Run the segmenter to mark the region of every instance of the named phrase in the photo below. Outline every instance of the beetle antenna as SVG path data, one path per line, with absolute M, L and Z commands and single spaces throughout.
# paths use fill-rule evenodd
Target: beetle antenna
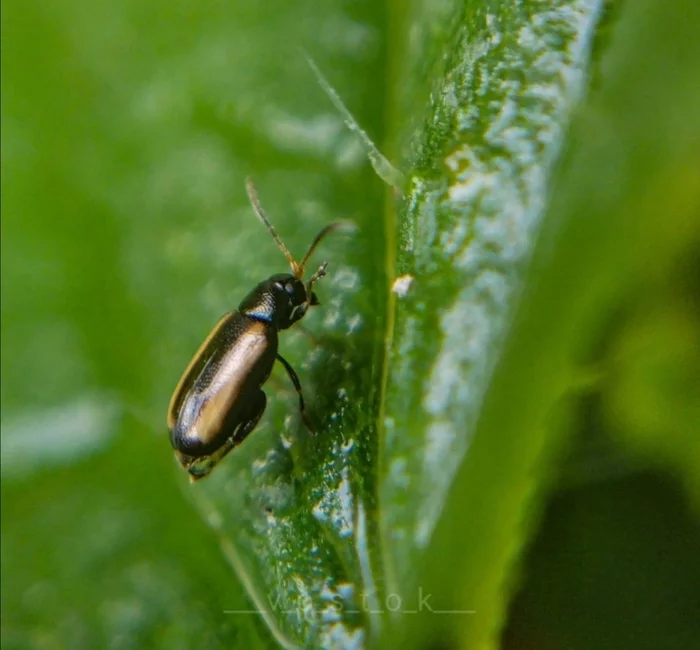
M 265 215 L 257 195 L 252 178 L 246 177 L 246 188 L 251 203 L 257 215 L 266 227 L 272 236 L 278 247 L 284 255 L 292 268 L 293 273 L 297 278 L 301 278 L 303 274 L 304 265 L 307 255 L 301 265 L 297 264 L 290 252 L 280 238 L 275 229 Z M 310 253 L 325 232 L 323 230 L 312 246 Z
M 300 275 L 299 277 L 303 276 L 306 264 L 313 252 L 324 237 L 329 233 L 339 228 L 347 226 L 346 222 L 335 222 L 323 228 L 317 235 L 307 251 L 299 265 Z M 320 276 L 316 277 L 314 273 L 314 282 L 325 274 L 325 270 Z M 326 262 L 321 266 L 325 266 Z

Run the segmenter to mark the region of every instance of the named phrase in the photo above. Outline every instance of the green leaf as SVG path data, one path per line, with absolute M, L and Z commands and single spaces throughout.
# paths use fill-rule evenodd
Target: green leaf
M 512 577 L 546 491 L 557 479 L 556 455 L 591 416 L 579 406 L 576 390 L 597 396 L 599 430 L 625 454 L 665 468 L 697 495 L 700 460 L 690 449 L 698 419 L 696 314 L 689 301 L 699 211 L 697 10 L 689 0 L 673 15 L 649 2 L 620 4 L 589 0 L 495 3 L 488 0 L 396 3 L 240 2 L 10 2 L 3 3 L 2 326 L 3 643 L 15 647 L 325 647 L 495 647 L 513 588 Z M 266 382 L 267 410 L 255 432 L 205 479 L 191 486 L 172 458 L 165 422 L 169 393 L 208 330 L 259 281 L 286 268 L 285 260 L 250 209 L 242 181 L 252 175 L 266 213 L 293 254 L 300 255 L 323 226 L 343 218 L 357 223 L 356 233 L 337 232 L 324 241 L 311 263 L 329 260 L 329 274 L 316 285 L 322 305 L 281 337 L 280 352 L 297 369 L 317 432 L 312 436 L 299 421 L 296 392 L 281 368 Z M 323 88 L 307 61 L 306 51 L 332 88 Z M 349 129 L 333 91 L 357 121 Z M 612 314 L 619 302 L 629 306 L 620 322 Z M 442 617 L 430 610 L 477 610 Z
M 602 3 L 587 1 L 568 3 L 539 3 L 527 8 L 511 3 L 468 5 L 456 13 L 450 49 L 444 52 L 443 73 L 431 92 L 431 109 L 413 143 L 411 190 L 399 219 L 397 274 L 413 278 L 408 297 L 397 301 L 384 404 L 384 458 L 380 500 L 392 506 L 382 512 L 387 566 L 392 571 L 392 589 L 400 589 L 403 577 L 426 549 L 455 474 L 470 447 L 495 362 L 501 354 L 514 301 L 523 283 L 523 269 L 532 252 L 547 199 L 552 168 L 562 147 L 571 113 L 586 86 L 593 35 Z M 423 12 L 410 17 L 415 25 L 423 24 Z M 411 54 L 420 60 L 421 50 Z
M 434 616 L 430 610 L 401 626 L 401 647 L 427 647 L 446 642 L 464 648 L 496 648 L 512 581 L 512 568 L 531 529 L 538 502 L 534 497 L 550 479 L 553 455 L 562 447 L 562 436 L 577 430 L 572 414 L 562 411 L 564 392 L 580 383 L 583 363 L 597 360 L 604 378 L 598 390 L 615 398 L 640 376 L 633 369 L 618 378 L 620 351 L 596 353 L 602 331 L 614 332 L 620 304 L 648 305 L 647 289 L 668 277 L 689 252 L 697 251 L 700 240 L 700 181 L 699 130 L 695 117 L 700 101 L 697 67 L 700 51 L 693 34 L 700 18 L 696 5 L 687 2 L 684 13 L 670 13 L 658 4 L 647 2 L 627 5 L 614 25 L 596 84 L 588 99 L 575 111 L 564 153 L 544 202 L 544 220 L 508 332 L 499 349 L 499 361 L 489 381 L 478 384 L 487 391 L 475 417 L 467 407 L 468 399 L 446 400 L 447 406 L 461 409 L 446 414 L 449 426 L 459 421 L 471 436 L 457 445 L 457 453 L 469 445 L 444 505 L 433 541 L 415 573 L 400 583 L 403 595 L 417 588 L 433 597 L 430 606 L 447 610 L 476 610 L 473 616 Z M 697 456 L 698 366 L 691 333 L 674 345 L 691 356 L 685 361 L 677 352 L 664 355 L 666 366 L 649 372 L 658 384 L 645 388 L 659 400 L 665 399 L 659 387 L 672 368 L 678 393 L 675 418 L 666 407 L 663 422 L 646 419 L 645 428 L 653 427 L 654 447 L 678 459 L 682 447 L 686 457 L 674 469 L 696 487 Z M 656 330 L 647 333 L 645 355 L 659 356 L 652 350 L 697 324 L 697 317 L 672 308 L 679 295 L 687 297 L 690 286 L 677 286 L 676 297 L 657 305 L 671 325 L 664 330 L 648 312 L 643 318 Z M 467 379 L 475 364 L 456 341 L 445 358 L 454 367 L 452 391 L 474 392 Z M 454 325 L 444 326 L 444 342 L 461 334 L 468 343 L 471 323 L 479 318 L 479 304 L 466 303 Z M 464 174 L 471 184 L 480 178 L 473 162 Z M 484 198 L 468 196 L 471 210 L 483 209 Z M 432 313 L 435 292 L 428 289 L 424 313 Z M 464 234 L 464 251 L 470 251 L 479 238 Z M 478 296 L 478 276 L 462 292 Z M 411 308 L 399 306 L 398 314 L 410 323 Z M 455 182 L 439 196 L 458 194 L 460 185 Z M 589 630 L 590 638 L 606 639 L 605 630 Z M 515 172 L 507 178 L 524 188 L 528 187 Z M 630 330 L 640 330 L 633 318 L 642 315 L 635 305 Z M 611 589 L 627 575 L 610 576 Z M 445 200 L 449 217 L 458 211 Z M 691 628 L 667 631 L 682 636 Z M 488 203 L 500 200 L 485 192 Z M 531 163 L 525 172 L 538 173 Z M 635 402 L 635 409 L 650 408 Z

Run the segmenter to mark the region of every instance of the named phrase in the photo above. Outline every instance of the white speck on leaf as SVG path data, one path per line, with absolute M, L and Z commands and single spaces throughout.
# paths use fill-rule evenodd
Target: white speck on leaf
M 406 297 L 414 280 L 413 276 L 406 274 L 395 279 L 393 284 L 391 290 L 394 293 L 400 298 Z

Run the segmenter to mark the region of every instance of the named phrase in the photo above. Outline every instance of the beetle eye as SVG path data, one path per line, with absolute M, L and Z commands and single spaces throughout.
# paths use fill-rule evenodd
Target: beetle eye
M 284 288 L 287 293 L 291 296 L 295 296 L 295 289 L 293 285 L 293 284 L 289 282 L 285 284 Z

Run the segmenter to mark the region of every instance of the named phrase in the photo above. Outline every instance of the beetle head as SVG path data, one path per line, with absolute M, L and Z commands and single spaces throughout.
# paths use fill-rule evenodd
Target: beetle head
M 276 319 L 278 330 L 286 329 L 303 317 L 310 306 L 320 304 L 316 295 L 312 290 L 309 297 L 306 287 L 302 281 L 293 275 L 282 274 L 273 276 L 269 279 L 271 292 L 275 295 L 276 313 Z
M 314 292 L 298 278 L 291 274 L 276 274 L 257 285 L 239 305 L 239 311 L 247 316 L 273 324 L 279 330 L 287 329 L 305 315 L 309 307 L 320 304 Z

